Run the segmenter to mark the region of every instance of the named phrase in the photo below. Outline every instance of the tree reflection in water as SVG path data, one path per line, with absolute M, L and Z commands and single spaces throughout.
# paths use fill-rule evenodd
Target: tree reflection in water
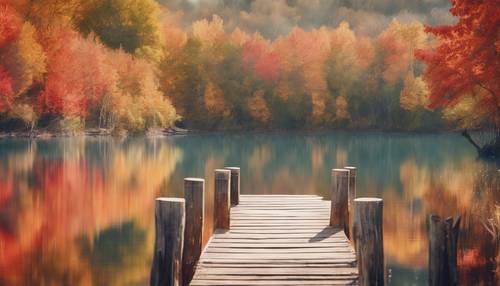
M 241 166 L 242 170 L 242 193 L 291 194 L 318 194 L 329 198 L 330 169 L 350 164 L 358 167 L 358 196 L 380 196 L 384 198 L 384 245 L 390 285 L 412 284 L 427 285 L 427 216 L 431 213 L 447 216 L 461 214 L 463 218 L 459 241 L 460 279 L 464 285 L 497 285 L 500 274 L 496 266 L 499 258 L 500 182 L 496 164 L 477 161 L 474 150 L 457 134 L 419 135 L 359 133 L 313 134 L 301 133 L 282 133 L 278 134 L 216 134 L 154 139 L 132 138 L 124 140 L 71 138 L 42 141 L 0 140 L 0 285 L 134 285 L 144 283 L 148 278 L 154 236 L 153 216 L 154 198 L 163 195 L 182 197 L 183 177 L 194 176 L 206 178 L 206 222 L 204 236 L 205 243 L 212 232 L 213 194 L 213 169 L 229 165 Z
M 125 141 L 74 138 L 44 142 L 3 142 L 1 156 L 0 175 L 1 204 L 0 251 L 0 281 L 8 285 L 126 285 L 132 282 L 147 279 L 148 261 L 149 257 L 147 250 L 152 249 L 152 240 L 147 238 L 154 233 L 152 215 L 155 197 L 167 186 L 171 174 L 182 155 L 181 151 L 172 144 L 158 144 L 153 140 Z M 122 256 L 111 256 L 106 259 L 98 259 L 107 252 L 95 255 L 95 248 L 102 250 L 101 243 L 115 246 Z M 119 269 L 118 273 L 113 271 L 102 271 L 107 268 Z

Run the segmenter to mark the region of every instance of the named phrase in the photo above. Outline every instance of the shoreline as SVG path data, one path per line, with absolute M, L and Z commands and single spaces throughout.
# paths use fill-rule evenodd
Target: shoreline
M 119 132 L 114 132 L 104 129 L 90 129 L 79 132 L 64 132 L 60 131 L 56 132 L 46 131 L 36 131 L 32 133 L 25 131 L 0 132 L 0 140 L 5 139 L 17 139 L 15 138 L 36 139 L 65 138 L 74 137 L 87 137 L 91 138 L 104 137 L 122 138 L 142 136 L 145 137 L 161 137 L 182 136 L 192 134 L 202 135 L 213 134 L 231 134 L 235 135 L 250 134 L 276 134 L 299 133 L 306 135 L 322 135 L 332 133 L 380 133 L 396 135 L 400 134 L 425 135 L 450 134 L 459 134 L 460 130 L 443 130 L 421 131 L 384 130 L 380 129 L 356 129 L 352 130 L 346 129 L 307 129 L 285 130 L 280 129 L 272 130 L 189 130 L 175 127 L 177 128 L 162 128 L 152 129 L 141 132 L 129 132 L 125 131 Z
M 194 132 L 193 131 L 175 127 L 171 127 L 167 128 L 156 128 L 141 132 L 131 132 L 123 131 L 115 132 L 111 130 L 94 128 L 76 132 L 69 132 L 59 131 L 55 132 L 43 130 L 35 130 L 34 132 L 24 131 L 18 131 L 4 132 L 0 131 L 0 140 L 5 139 L 25 138 L 28 139 L 44 139 L 70 137 L 112 137 L 121 138 L 137 136 L 156 137 L 164 137 L 184 135 Z

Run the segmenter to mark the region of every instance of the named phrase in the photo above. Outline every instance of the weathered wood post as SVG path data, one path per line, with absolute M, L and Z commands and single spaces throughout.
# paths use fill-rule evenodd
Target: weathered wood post
M 153 259 L 150 278 L 150 286 L 168 286 L 166 285 L 180 286 L 182 279 L 182 256 L 184 239 L 185 221 L 185 200 L 178 198 L 157 198 L 155 204 L 155 241 Z
M 455 220 L 450 217 L 443 221 L 436 215 L 429 215 L 429 285 L 434 286 L 440 285 L 453 286 L 458 285 L 457 256 L 457 249 L 458 235 L 460 220 L 460 216 Z
M 358 198 L 354 200 L 354 231 L 356 254 L 358 265 L 360 285 L 384 285 L 384 263 L 383 240 L 383 200 L 379 198 Z
M 223 168 L 231 171 L 230 188 L 230 195 L 231 205 L 234 206 L 239 204 L 240 188 L 240 168 L 238 167 L 224 167 L 226 168 Z
M 224 169 L 216 169 L 215 172 L 214 202 L 214 223 L 215 229 L 229 230 L 230 226 L 230 187 L 231 171 Z
M 194 275 L 196 266 L 202 251 L 202 240 L 204 220 L 204 193 L 205 183 L 204 179 L 196 178 L 184 178 L 184 185 L 185 207 L 186 218 L 184 240 L 183 261 L 182 268 L 183 276 L 182 280 L 184 285 L 188 285 Z
M 355 167 L 348 166 L 343 168 L 349 171 L 349 178 L 348 199 L 348 214 L 346 232 L 347 237 L 352 240 L 352 231 L 354 212 L 353 208 L 354 202 L 355 197 L 356 199 L 356 182 L 357 168 Z
M 345 229 L 348 207 L 348 179 L 349 171 L 344 169 L 332 169 L 331 196 L 330 226 L 337 228 Z

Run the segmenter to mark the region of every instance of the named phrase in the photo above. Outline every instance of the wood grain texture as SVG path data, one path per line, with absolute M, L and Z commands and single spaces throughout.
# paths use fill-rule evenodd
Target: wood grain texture
M 360 278 L 360 285 L 384 285 L 385 278 L 384 269 L 383 234 L 382 228 L 383 210 L 383 200 L 378 198 L 359 198 L 354 200 L 355 221 L 354 222 L 354 235 L 356 243 L 356 253 Z
M 349 239 L 352 239 L 352 229 L 354 218 L 354 210 L 353 208 L 354 204 L 354 200 L 356 197 L 356 186 L 357 168 L 355 167 L 347 166 L 343 168 L 349 171 L 348 195 L 348 202 L 347 221 L 346 234 Z
M 205 187 L 205 183 L 204 179 L 194 178 L 186 178 L 184 181 L 184 193 L 186 205 L 185 207 L 186 219 L 184 239 L 183 262 L 182 266 L 183 278 L 183 285 L 187 285 L 193 276 L 195 271 L 196 265 L 201 254 L 202 250 L 202 239 L 204 220 L 204 209 L 205 201 L 204 197 Z
M 158 198 L 155 203 L 155 242 L 152 267 L 151 269 L 150 282 L 150 286 L 162 286 L 167 285 L 180 286 L 182 279 L 182 270 L 181 272 L 185 219 L 185 203 L 184 199 L 165 198 Z
M 234 206 L 239 204 L 240 196 L 240 168 L 238 167 L 227 167 L 224 169 L 230 170 L 231 174 L 230 185 L 230 193 L 231 205 Z
M 215 169 L 214 192 L 214 225 L 215 229 L 229 230 L 230 224 L 230 183 L 231 171 L 223 169 Z
M 438 215 L 429 215 L 429 222 L 429 286 L 446 285 L 454 286 L 458 284 L 457 255 L 458 234 L 460 222 L 460 217 L 454 220 L 454 219 L 450 217 L 443 221 Z
M 355 254 L 342 228 L 329 227 L 330 203 L 317 196 L 264 195 L 241 195 L 238 206 L 231 208 L 231 227 L 229 231 L 216 231 L 201 256 L 191 285 L 356 285 L 358 278 Z
M 346 225 L 346 221 L 348 216 L 348 199 L 349 177 L 349 171 L 344 169 L 333 169 L 331 175 L 332 179 L 331 184 L 331 203 L 330 226 L 344 229 Z

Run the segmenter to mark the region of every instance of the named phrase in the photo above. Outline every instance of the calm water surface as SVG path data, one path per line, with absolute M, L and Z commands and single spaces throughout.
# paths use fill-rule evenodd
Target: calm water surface
M 207 197 L 206 217 L 211 218 L 213 194 L 213 169 L 229 165 L 242 166 L 242 194 L 317 194 L 328 198 L 329 175 L 332 168 L 353 165 L 358 167 L 358 196 L 381 196 L 384 200 L 384 242 L 388 285 L 427 285 L 427 235 L 426 218 L 430 212 L 445 216 L 462 214 L 462 226 L 459 241 L 459 256 L 460 278 L 463 285 L 497 285 L 500 274 L 494 263 L 500 259 L 498 243 L 500 219 L 500 173 L 496 164 L 478 161 L 474 149 L 459 136 L 454 134 L 422 135 L 367 133 L 330 133 L 326 134 L 280 133 L 279 134 L 201 135 L 167 138 L 131 138 L 122 140 L 110 138 L 65 138 L 35 141 L 0 139 L 0 285 L 147 285 L 154 235 L 154 200 L 158 195 L 182 197 L 182 178 L 190 176 L 206 177 Z M 213 222 L 208 218 L 205 236 L 209 237 Z

